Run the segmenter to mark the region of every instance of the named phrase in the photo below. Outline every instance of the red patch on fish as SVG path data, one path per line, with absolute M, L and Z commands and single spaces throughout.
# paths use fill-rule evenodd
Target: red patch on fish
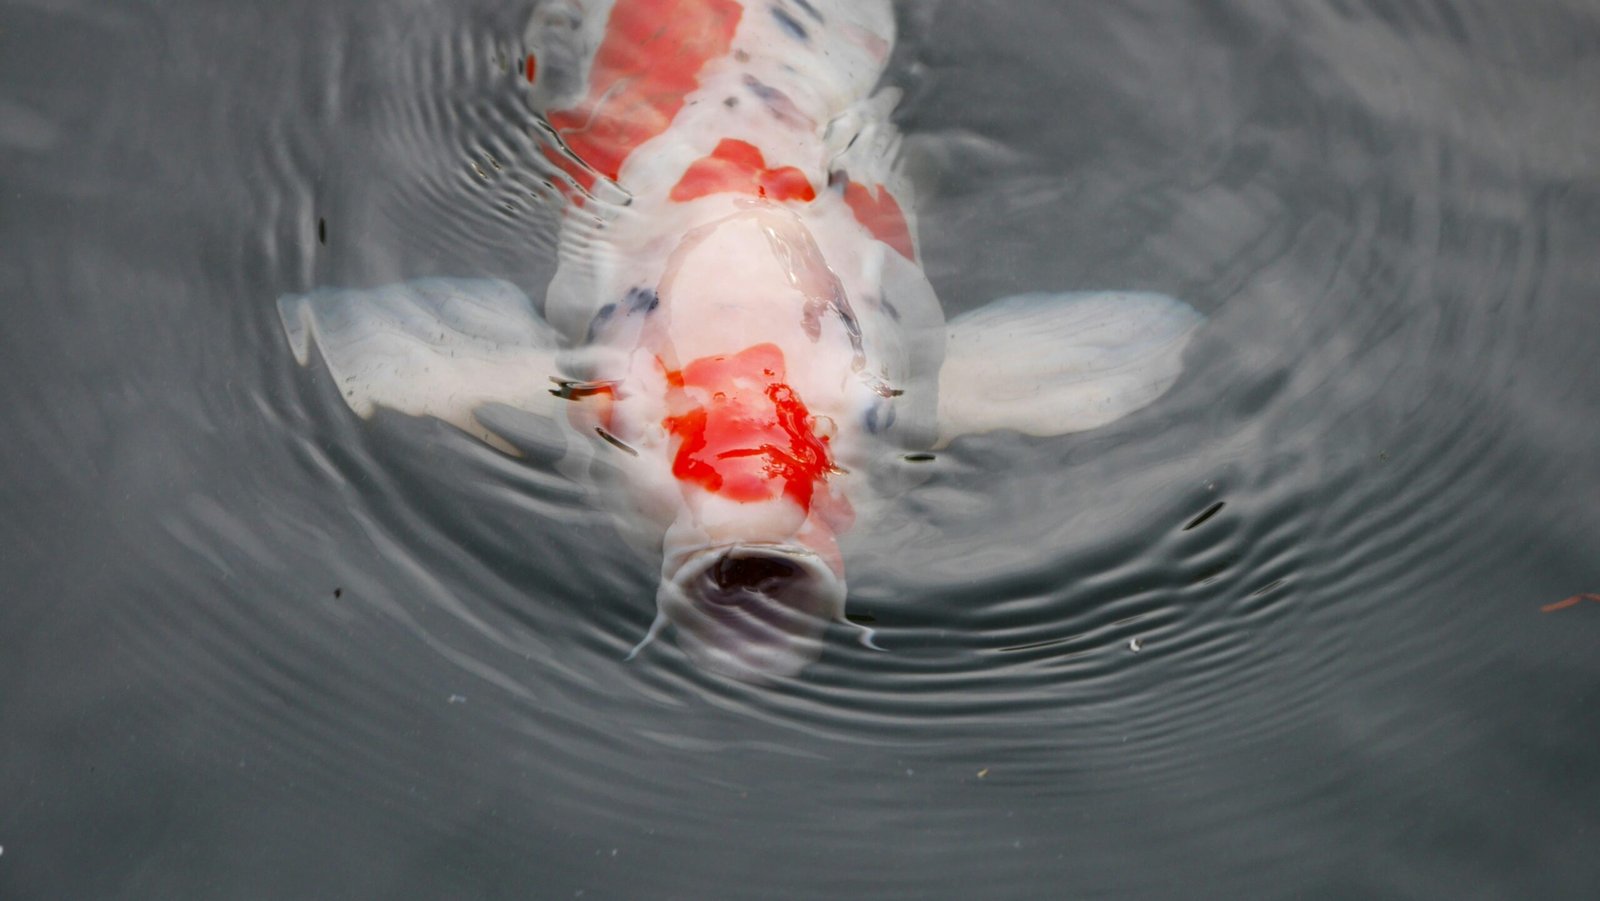
M 746 193 L 781 201 L 788 200 L 810 201 L 816 198 L 815 191 L 803 172 L 794 166 L 767 169 L 765 159 L 759 148 L 743 140 L 724 138 L 710 154 L 692 163 L 669 194 L 670 200 L 683 202 L 719 193 Z
M 809 512 L 816 487 L 833 468 L 827 437 L 816 436 L 809 410 L 787 382 L 784 353 L 776 345 L 766 342 L 732 355 L 704 357 L 691 362 L 678 373 L 669 373 L 668 384 L 681 381 L 682 388 L 674 392 L 684 413 L 666 418 L 662 425 L 680 441 L 673 464 L 675 478 L 738 502 L 762 502 L 784 495 Z
M 550 150 L 547 154 L 585 189 L 593 187 L 596 173 L 615 181 L 626 159 L 639 145 L 663 133 L 685 103 L 686 96 L 699 87 L 699 74 L 708 61 L 727 55 L 743 9 L 735 0 L 616 0 L 591 68 L 588 96 L 575 108 L 549 112 L 547 119 L 568 149 L 592 171 L 578 170 Z
M 900 205 L 889 191 L 880 186 L 870 189 L 864 185 L 847 179 L 844 188 L 844 199 L 859 223 L 865 227 L 877 239 L 889 245 L 907 259 L 915 262 L 915 251 L 908 224 Z

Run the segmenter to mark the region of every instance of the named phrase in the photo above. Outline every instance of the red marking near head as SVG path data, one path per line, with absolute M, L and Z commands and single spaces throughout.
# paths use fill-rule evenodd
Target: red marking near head
M 525 72 L 527 81 L 531 83 L 535 82 L 537 74 L 537 62 L 534 54 L 528 54 L 525 63 Z
M 889 245 L 907 259 L 915 262 L 915 252 L 907 221 L 901 208 L 892 194 L 881 186 L 870 189 L 861 184 L 847 179 L 844 188 L 844 200 L 860 223 L 879 240 Z
M 576 171 L 551 150 L 546 153 L 585 189 L 593 187 L 595 172 L 615 181 L 625 160 L 639 145 L 664 132 L 684 104 L 686 96 L 699 87 L 698 75 L 708 61 L 727 55 L 743 9 L 735 0 L 617 0 L 591 68 L 589 94 L 574 108 L 549 112 L 547 119 L 571 151 L 594 171 Z
M 675 478 L 739 502 L 761 502 L 785 495 L 806 511 L 811 510 L 814 491 L 833 468 L 827 437 L 816 436 L 808 408 L 787 383 L 783 353 L 776 345 L 766 342 L 733 355 L 704 357 L 692 362 L 678 374 L 683 387 L 675 393 L 683 413 L 666 418 L 662 425 L 681 441 L 672 468 Z
M 669 194 L 670 200 L 683 202 L 718 193 L 747 193 L 779 200 L 796 200 L 808 202 L 815 199 L 815 191 L 803 172 L 794 166 L 768 169 L 760 149 L 742 139 L 722 139 L 711 154 L 692 163 Z

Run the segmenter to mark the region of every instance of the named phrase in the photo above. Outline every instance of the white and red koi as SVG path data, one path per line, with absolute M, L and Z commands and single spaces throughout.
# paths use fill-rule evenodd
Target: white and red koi
M 504 282 L 431 279 L 365 291 L 320 291 L 281 299 L 280 310 L 298 360 L 307 363 L 313 338 L 353 409 L 366 416 L 378 405 L 443 419 L 505 450 L 509 446 L 475 414 L 494 403 L 548 417 L 548 429 L 564 431 L 625 532 L 662 559 L 657 625 L 674 624 L 680 644 L 702 665 L 747 679 L 795 673 L 818 655 L 827 623 L 844 620 L 845 567 L 840 545 L 873 496 L 869 474 L 886 459 L 942 445 L 964 433 L 1005 429 L 1045 435 L 1095 428 L 1162 395 L 1179 374 L 1181 350 L 1200 318 L 1180 302 L 1149 293 L 1033 294 L 1007 298 L 948 323 L 920 267 L 910 185 L 897 165 L 898 135 L 887 118 L 897 96 L 891 88 L 873 93 L 892 47 L 895 22 L 887 0 L 554 0 L 536 13 L 524 75 L 550 139 L 546 160 L 562 176 L 571 209 L 541 315 L 520 291 Z

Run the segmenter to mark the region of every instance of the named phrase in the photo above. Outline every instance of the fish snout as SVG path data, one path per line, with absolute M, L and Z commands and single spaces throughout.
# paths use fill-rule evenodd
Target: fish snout
M 845 598 L 845 582 L 817 553 L 800 545 L 734 544 L 708 548 L 683 556 L 675 572 L 665 573 L 657 601 L 662 615 L 676 627 L 678 644 L 697 664 L 722 674 L 753 681 L 793 675 L 820 656 L 823 636 L 830 621 L 842 618 Z

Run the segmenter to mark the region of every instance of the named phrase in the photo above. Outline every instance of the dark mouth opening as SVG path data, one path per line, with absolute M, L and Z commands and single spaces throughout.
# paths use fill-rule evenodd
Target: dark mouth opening
M 802 567 L 780 555 L 756 554 L 736 556 L 726 553 L 709 570 L 710 579 L 719 591 L 712 599 L 719 603 L 736 604 L 740 595 L 745 591 L 771 590 L 776 584 L 795 580 L 803 574 Z

